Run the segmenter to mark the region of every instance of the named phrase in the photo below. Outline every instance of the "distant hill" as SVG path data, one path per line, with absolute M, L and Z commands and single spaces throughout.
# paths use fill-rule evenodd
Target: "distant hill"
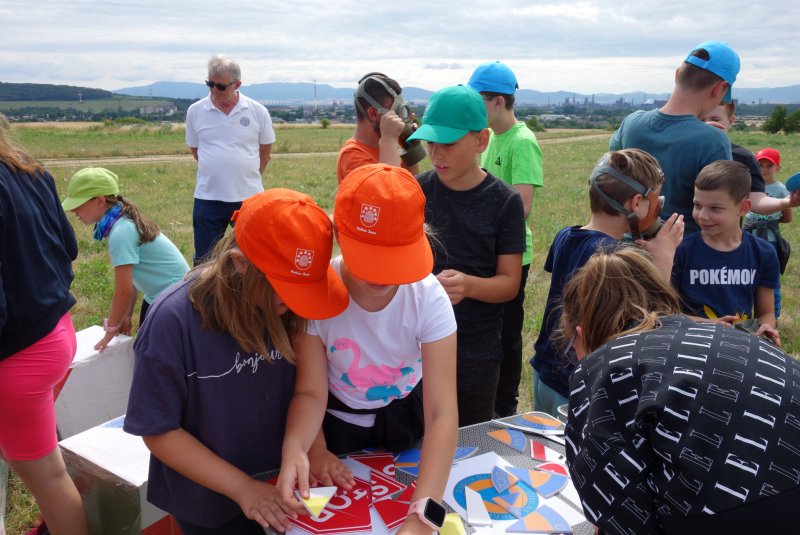
M 104 90 L 77 86 L 25 83 L 6 83 L 0 82 L 0 101 L 78 101 L 78 95 L 80 91 L 82 100 L 92 100 L 113 98 L 112 92 Z

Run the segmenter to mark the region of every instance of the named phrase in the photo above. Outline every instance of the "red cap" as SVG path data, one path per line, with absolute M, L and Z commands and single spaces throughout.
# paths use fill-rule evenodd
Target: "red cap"
M 759 151 L 756 155 L 756 159 L 759 160 L 765 159 L 778 166 L 780 165 L 780 154 L 777 150 L 770 148 L 766 148 Z
M 361 167 L 350 173 L 339 186 L 334 211 L 334 221 L 338 229 L 340 246 L 347 268 L 357 277 L 373 284 L 406 284 L 421 280 L 431 273 L 433 266 L 432 250 L 423 228 L 425 221 L 425 195 L 415 178 L 406 169 L 382 164 L 374 164 Z
M 255 195 L 243 201 L 242 208 L 234 213 L 232 220 L 236 221 L 235 234 L 238 246 L 252 264 L 265 274 L 269 282 L 289 309 L 300 316 L 309 319 L 326 319 L 342 313 L 348 305 L 349 297 L 343 283 L 330 265 L 333 237 L 331 219 L 308 195 L 282 188 L 274 188 Z

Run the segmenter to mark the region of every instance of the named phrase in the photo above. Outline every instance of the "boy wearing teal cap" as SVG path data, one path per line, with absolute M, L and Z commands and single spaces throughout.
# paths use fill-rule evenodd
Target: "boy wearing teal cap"
M 457 380 L 459 427 L 489 420 L 494 417 L 495 397 L 503 353 L 501 343 L 503 304 L 518 295 L 522 268 L 522 255 L 525 251 L 525 214 L 521 196 L 515 189 L 482 168 L 478 156 L 486 150 L 490 137 L 484 100 L 478 92 L 467 86 L 460 85 L 441 90 L 432 96 L 426 108 L 422 125 L 408 140 L 426 140 L 434 170 L 416 176 L 426 196 L 425 219 L 433 228 L 435 236 L 431 241 L 434 252 L 434 273 L 446 291 L 453 306 L 458 326 Z
M 528 223 L 535 195 L 535 188 L 543 186 L 542 154 L 534 133 L 514 115 L 515 92 L 518 88 L 516 76 L 508 66 L 497 61 L 478 65 L 467 84 L 480 93 L 487 111 L 487 119 L 491 134 L 488 148 L 482 153 L 481 166 L 517 190 L 522 197 L 525 217 L 526 251 L 523 255 L 521 280 L 517 295 L 504 306 L 501 339 L 503 357 L 495 402 L 495 412 L 497 416 L 504 417 L 516 414 L 522 365 L 522 329 L 524 321 L 525 286 L 532 258 L 532 236 Z

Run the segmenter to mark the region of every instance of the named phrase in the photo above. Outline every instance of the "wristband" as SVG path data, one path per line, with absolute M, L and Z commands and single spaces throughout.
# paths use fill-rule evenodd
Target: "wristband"
M 415 514 L 418 516 L 421 522 L 435 531 L 439 531 L 443 527 L 446 512 L 445 508 L 436 501 L 427 497 L 412 503 L 409 509 L 408 515 Z
M 119 326 L 109 327 L 108 322 L 108 318 L 105 318 L 103 327 L 105 332 L 116 332 L 119 330 Z

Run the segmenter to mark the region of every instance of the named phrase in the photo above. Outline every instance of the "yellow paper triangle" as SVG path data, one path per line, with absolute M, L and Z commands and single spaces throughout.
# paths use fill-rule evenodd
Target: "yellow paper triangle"
M 308 511 L 316 518 L 317 518 L 336 492 L 337 488 L 338 487 L 333 486 L 329 487 L 321 487 L 308 489 L 310 494 L 309 498 L 302 498 L 300 495 L 298 490 L 295 490 L 295 495 L 303 504 Z
M 440 535 L 465 535 L 466 533 L 461 519 L 458 513 L 450 513 L 445 516 L 445 520 L 443 526 L 439 531 Z

